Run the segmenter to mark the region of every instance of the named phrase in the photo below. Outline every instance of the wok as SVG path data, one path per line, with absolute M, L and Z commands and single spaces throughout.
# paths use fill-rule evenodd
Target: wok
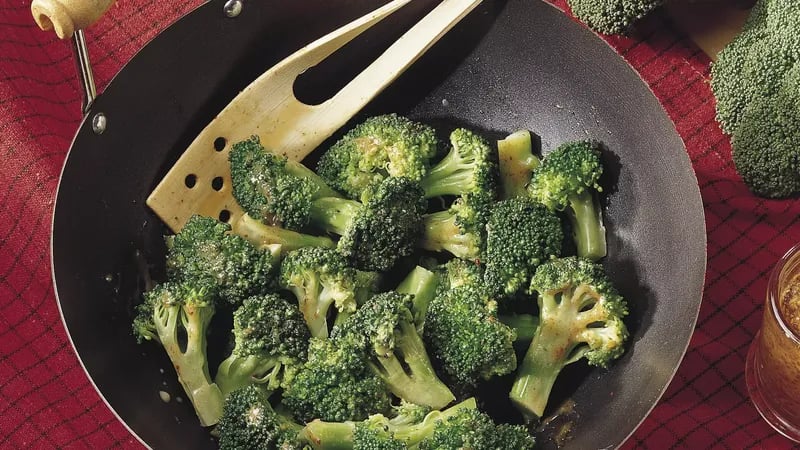
M 599 38 L 546 3 L 534 0 L 487 0 L 362 113 L 398 112 L 437 125 L 468 125 L 494 137 L 525 127 L 537 133 L 544 152 L 569 139 L 592 138 L 602 140 L 608 149 L 604 156 L 608 174 L 605 212 L 609 234 L 609 255 L 603 263 L 632 307 L 628 323 L 632 333 L 628 351 L 610 370 L 592 370 L 579 363 L 568 367 L 555 389 L 552 405 L 573 404 L 554 424 L 573 423 L 567 448 L 604 448 L 618 446 L 631 434 L 656 403 L 680 364 L 696 321 L 705 273 L 705 235 L 703 211 L 697 183 L 679 135 L 651 92 L 633 70 Z M 157 345 L 137 345 L 131 333 L 130 322 L 134 305 L 140 301 L 143 273 L 162 276 L 165 227 L 145 205 L 145 198 L 200 130 L 254 77 L 304 44 L 377 6 L 369 0 L 249 1 L 235 20 L 223 15 L 223 0 L 213 0 L 203 5 L 159 35 L 124 68 L 91 107 L 76 136 L 63 169 L 55 208 L 52 242 L 53 277 L 63 319 L 76 351 L 99 393 L 136 436 L 154 448 L 214 448 L 214 442 L 199 425 L 189 403 L 175 401 L 182 393 L 168 359 Z M 307 74 L 297 84 L 298 96 L 310 102 L 326 98 L 435 2 L 418 0 Z M 498 380 L 484 407 L 501 416 L 516 417 L 505 399 L 507 380 Z M 107 118 L 103 133 L 93 130 L 92 120 L 100 112 Z M 547 441 L 559 428 L 555 425 L 540 432 L 540 441 Z M 173 394 L 170 403 L 160 400 L 160 390 Z M 220 349 L 208 349 L 219 358 Z

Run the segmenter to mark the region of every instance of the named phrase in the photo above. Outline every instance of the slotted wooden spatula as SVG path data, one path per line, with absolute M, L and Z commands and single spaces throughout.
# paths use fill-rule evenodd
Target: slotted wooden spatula
M 236 231 L 243 213 L 232 195 L 228 158 L 230 145 L 256 134 L 266 148 L 295 160 L 301 160 L 344 124 L 410 66 L 442 36 L 479 4 L 482 0 L 444 0 L 395 42 L 379 57 L 330 99 L 318 105 L 307 105 L 297 100 L 293 93 L 293 84 L 300 74 L 319 63 L 360 34 L 412 0 L 394 0 L 382 7 L 328 34 L 286 58 L 263 74 L 240 93 L 196 138 L 147 199 L 147 203 L 172 230 L 177 232 L 193 214 L 216 217 L 229 222 Z

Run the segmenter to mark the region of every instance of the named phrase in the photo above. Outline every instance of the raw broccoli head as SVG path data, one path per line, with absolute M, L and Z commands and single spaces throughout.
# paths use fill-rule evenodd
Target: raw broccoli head
M 598 32 L 606 34 L 620 34 L 628 31 L 632 23 L 643 17 L 652 10 L 664 3 L 664 0 L 567 0 L 573 14 L 591 28 Z
M 461 285 L 442 292 L 431 301 L 426 317 L 424 331 L 425 342 L 432 356 L 436 359 L 447 374 L 460 384 L 467 386 L 472 386 L 491 377 L 510 373 L 517 367 L 517 360 L 513 347 L 514 331 L 499 321 L 497 317 L 497 303 L 481 286 Z
M 196 280 L 207 280 L 209 285 L 213 286 L 214 293 L 233 305 L 238 305 L 248 296 L 266 292 L 274 283 L 278 257 L 269 249 L 259 250 L 242 237 L 230 234 L 231 226 L 216 219 L 194 215 L 184 226 L 179 233 L 167 239 L 169 249 L 166 257 L 167 273 L 170 279 L 185 280 L 192 282 Z
M 787 197 L 800 192 L 800 104 L 800 63 L 799 61 L 786 77 L 780 90 L 772 96 L 755 98 L 747 107 L 732 138 L 733 152 L 733 160 L 740 175 L 751 190 L 758 195 L 771 198 Z
M 290 252 L 286 255 L 281 266 L 280 277 L 281 286 L 291 291 L 297 299 L 300 310 L 313 336 L 328 337 L 328 318 L 331 313 L 331 305 L 335 308 L 336 314 L 352 315 L 358 304 L 363 303 L 376 288 L 377 275 L 370 272 L 363 272 L 348 266 L 345 258 L 334 249 L 315 247 L 307 247 Z
M 348 260 L 353 265 L 362 270 L 371 270 L 386 271 L 393 267 L 397 260 L 412 253 L 419 238 L 423 213 L 427 205 L 418 184 L 408 178 L 390 177 L 379 184 L 373 194 L 364 204 L 348 200 L 324 198 L 312 203 L 312 220 L 322 228 L 340 235 L 337 248 Z
M 318 176 L 301 164 L 276 155 L 263 147 L 258 137 L 254 136 L 249 139 L 233 144 L 229 156 L 231 169 L 232 191 L 234 197 L 242 208 L 252 217 L 261 220 L 266 224 L 279 226 L 293 230 L 301 229 L 308 223 L 310 203 L 313 199 L 323 196 L 333 196 L 337 195 Z
M 304 448 L 303 444 L 298 440 L 298 434 L 301 430 L 302 426 L 275 412 L 268 401 L 267 394 L 253 384 L 232 392 L 225 400 L 222 417 L 218 426 L 220 450 L 260 449 L 300 450 Z
M 235 346 L 230 356 L 220 364 L 215 381 L 224 395 L 251 383 L 257 383 L 270 390 L 288 386 L 292 381 L 297 371 L 307 358 L 308 341 L 310 336 L 307 326 L 298 308 L 274 293 L 247 298 L 234 313 L 234 326 L 233 331 Z
M 363 357 L 363 352 L 355 348 L 346 340 L 338 340 L 319 338 L 312 338 L 310 342 L 307 361 L 295 377 L 293 382 L 284 393 L 283 402 L 294 414 L 297 419 L 307 422 L 316 419 L 338 422 L 349 420 L 363 420 L 372 414 L 389 412 L 390 404 L 390 395 L 383 381 L 372 372 Z
M 346 135 L 323 154 L 318 164 L 317 171 L 330 185 L 346 194 L 349 198 L 363 201 L 367 199 L 382 181 L 388 177 L 405 177 L 419 182 L 427 172 L 430 160 L 436 153 L 438 144 L 433 128 L 394 114 L 389 114 L 370 118 L 349 131 Z
M 563 241 L 563 232 L 560 221 L 556 214 L 544 206 L 524 197 L 515 197 L 495 204 L 487 225 L 486 251 L 483 260 L 485 264 L 485 273 L 484 277 L 487 287 L 494 293 L 500 295 L 513 295 L 527 286 L 533 273 L 540 264 L 560 255 Z
M 563 144 L 545 156 L 540 166 L 533 171 L 528 191 L 531 197 L 552 210 L 565 211 L 572 224 L 573 236 L 579 256 L 597 260 L 606 255 L 606 241 L 601 208 L 596 193 L 603 191 L 598 182 L 603 172 L 599 143 L 592 141 L 574 141 Z
M 539 267 L 531 281 L 530 290 L 538 294 L 540 322 L 526 355 L 521 363 L 510 396 L 513 403 L 526 417 L 542 417 L 553 383 L 564 366 L 582 359 L 595 366 L 605 367 L 624 352 L 624 344 L 628 337 L 627 329 L 623 321 L 628 312 L 625 300 L 616 290 L 600 265 L 579 257 L 568 257 L 547 262 Z
M 182 281 L 174 282 L 170 281 L 158 284 L 144 295 L 144 302 L 138 306 L 137 315 L 133 322 L 134 332 L 141 343 L 145 340 L 159 342 L 166 352 L 176 370 L 179 381 L 193 405 L 202 425 L 206 426 L 215 424 L 221 413 L 223 396 L 217 386 L 211 381 L 206 352 L 206 337 L 209 324 L 216 311 L 215 304 L 214 286 L 205 279 L 199 279 L 194 282 Z
M 496 199 L 496 194 L 498 173 L 496 153 L 485 139 L 471 131 L 459 127 L 450 134 L 451 149 L 445 157 L 433 167 L 421 181 L 421 185 L 427 198 L 449 195 L 463 195 L 468 194 L 479 195 L 489 199 Z
M 419 443 L 419 450 L 464 449 L 503 449 L 530 450 L 534 448 L 535 440 L 524 426 L 504 424 L 495 424 L 489 416 L 476 409 L 462 409 L 456 414 L 438 423 L 433 430 L 432 435 Z
M 485 229 L 492 203 L 481 195 L 466 195 L 456 199 L 448 210 L 426 214 L 423 218 L 423 233 L 419 246 L 424 249 L 434 251 L 447 251 L 459 258 L 477 260 L 481 258 L 485 247 Z
M 335 328 L 331 335 L 333 339 L 351 341 L 364 355 L 376 375 L 383 379 L 391 392 L 405 401 L 440 409 L 454 400 L 453 394 L 437 376 L 432 366 L 422 339 L 418 333 L 412 311 L 413 296 L 391 291 L 375 295 L 362 305 L 349 320 L 340 327 Z

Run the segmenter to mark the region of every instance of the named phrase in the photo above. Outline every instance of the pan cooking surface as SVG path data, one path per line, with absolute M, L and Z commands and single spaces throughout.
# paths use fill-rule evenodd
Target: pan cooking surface
M 408 72 L 365 110 L 363 115 L 398 111 L 445 130 L 464 124 L 495 138 L 524 127 L 539 135 L 544 153 L 566 140 L 592 138 L 606 144 L 606 212 L 609 252 L 604 265 L 630 304 L 630 350 L 608 371 L 589 369 L 579 363 L 569 367 L 557 384 L 552 402 L 573 405 L 563 419 L 575 423 L 568 448 L 602 448 L 620 445 L 654 406 L 680 362 L 697 318 L 705 270 L 705 227 L 699 190 L 682 142 L 656 99 L 634 71 L 604 42 L 551 6 L 536 0 L 487 1 L 446 36 Z M 132 310 L 142 289 L 141 273 L 163 274 L 163 235 L 167 230 L 144 204 L 145 198 L 193 138 L 229 100 L 261 72 L 306 43 L 375 7 L 367 0 L 289 2 L 268 0 L 247 3 L 240 17 L 228 20 L 222 13 L 222 1 L 210 1 L 160 35 L 127 65 L 97 100 L 88 116 L 103 111 L 109 122 L 103 135 L 94 135 L 89 118 L 79 130 L 65 166 L 58 192 L 53 231 L 53 266 L 56 289 L 64 320 L 77 352 L 100 393 L 126 424 L 146 443 L 157 448 L 215 448 L 214 442 L 198 424 L 189 403 L 175 401 L 181 390 L 163 350 L 154 345 L 137 345 L 129 329 Z M 357 58 L 374 54 L 435 2 L 419 2 L 305 76 L 297 85 L 298 95 L 312 101 L 323 97 L 358 69 Z M 501 380 L 486 389 L 498 390 L 485 405 L 495 415 L 512 417 Z M 164 404 L 158 391 L 172 393 L 173 401 Z M 224 335 L 209 339 L 224 342 Z

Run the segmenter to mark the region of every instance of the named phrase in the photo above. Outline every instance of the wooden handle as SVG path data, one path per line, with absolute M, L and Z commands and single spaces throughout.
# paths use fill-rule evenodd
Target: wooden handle
M 66 39 L 71 38 L 74 32 L 88 27 L 98 20 L 115 0 L 32 0 L 31 11 L 34 19 L 40 28 L 45 31 L 53 29 L 60 39 Z

